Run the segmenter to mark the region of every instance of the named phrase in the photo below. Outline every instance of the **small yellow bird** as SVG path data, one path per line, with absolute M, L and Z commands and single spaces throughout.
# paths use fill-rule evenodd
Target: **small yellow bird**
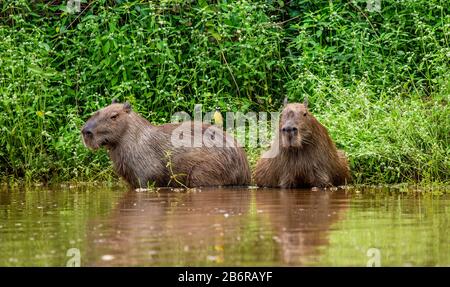
M 223 118 L 220 111 L 220 107 L 216 107 L 216 109 L 213 115 L 214 120 L 214 124 L 219 127 L 222 128 L 223 126 Z

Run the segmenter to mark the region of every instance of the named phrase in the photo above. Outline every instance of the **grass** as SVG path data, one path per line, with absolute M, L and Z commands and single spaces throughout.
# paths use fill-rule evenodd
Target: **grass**
M 446 0 L 381 1 L 381 12 L 367 12 L 366 1 L 177 1 L 132 1 L 110 0 L 82 1 L 80 13 L 71 14 L 66 11 L 65 1 L 30 1 L 8 0 L 0 3 L 0 168 L 0 177 L 4 180 L 40 181 L 44 182 L 114 180 L 111 165 L 105 152 L 93 153 L 84 148 L 80 140 L 79 129 L 91 113 L 111 102 L 112 98 L 130 101 L 136 110 L 155 123 L 168 122 L 175 111 L 193 111 L 194 104 L 202 104 L 209 111 L 220 105 L 222 111 L 278 111 L 284 96 L 298 102 L 308 95 L 313 113 L 329 130 L 336 142 L 349 156 L 355 182 L 365 184 L 411 182 L 415 183 L 448 182 L 450 171 L 449 153 L 450 115 L 448 105 L 450 90 L 450 8 Z M 259 151 L 248 149 L 251 164 L 256 161 Z

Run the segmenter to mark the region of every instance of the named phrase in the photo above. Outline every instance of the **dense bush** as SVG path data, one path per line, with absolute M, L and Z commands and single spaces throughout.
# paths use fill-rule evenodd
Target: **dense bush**
M 450 7 L 446 0 L 381 0 L 381 11 L 367 11 L 366 1 L 180 1 L 114 1 L 110 0 L 82 1 L 80 13 L 68 13 L 65 1 L 36 1 L 9 0 L 0 2 L 0 124 L 2 131 L 0 142 L 0 176 L 33 180 L 106 179 L 112 174 L 105 152 L 93 154 L 83 147 L 79 135 L 79 128 L 90 113 L 107 104 L 114 98 L 130 101 L 138 111 L 153 122 L 168 122 L 174 111 L 192 111 L 194 104 L 202 103 L 208 110 L 220 105 L 226 111 L 278 111 L 282 100 L 287 94 L 292 101 L 308 96 L 314 113 L 329 129 L 336 141 L 350 156 L 354 176 L 357 182 L 449 181 L 449 149 L 450 115 L 448 104 L 450 89 L 449 59 L 450 55 Z

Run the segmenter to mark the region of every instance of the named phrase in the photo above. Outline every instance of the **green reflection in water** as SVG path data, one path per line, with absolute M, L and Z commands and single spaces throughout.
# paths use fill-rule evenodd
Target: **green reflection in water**
M 78 186 L 74 188 L 69 186 L 64 186 L 57 189 L 17 189 L 7 190 L 4 186 L 0 191 L 0 266 L 65 266 L 69 258 L 66 253 L 69 248 L 78 248 L 81 254 L 82 264 L 86 254 L 86 224 L 91 218 L 106 216 L 118 200 L 120 195 L 119 188 L 104 186 L 99 187 L 93 186 Z
M 316 265 L 337 266 L 366 266 L 373 255 L 367 253 L 370 247 L 379 249 L 381 266 L 450 266 L 450 198 L 446 196 L 435 197 L 428 195 L 424 196 L 392 193 L 379 193 L 373 192 L 355 196 L 352 200 L 351 207 L 346 214 L 344 219 L 334 225 L 330 234 L 329 245 L 320 247 L 322 256 Z
M 325 191 L 230 188 L 218 189 L 204 189 L 192 192 L 174 192 L 166 189 L 156 192 L 141 192 L 127 191 L 124 186 L 87 185 L 70 187 L 18 189 L 7 190 L 3 185 L 0 190 L 0 266 L 65 266 L 70 257 L 66 255 L 68 248 L 78 248 L 81 253 L 81 266 L 222 266 L 275 265 L 366 266 L 368 259 L 366 253 L 369 248 L 379 248 L 382 266 L 425 265 L 450 265 L 450 221 L 450 199 L 448 195 L 438 196 L 400 193 L 387 190 L 368 189 L 358 194 L 341 190 L 334 192 Z

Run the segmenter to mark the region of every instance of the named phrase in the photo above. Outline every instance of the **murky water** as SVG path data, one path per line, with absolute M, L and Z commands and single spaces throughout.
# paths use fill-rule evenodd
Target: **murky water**
M 326 191 L 231 188 L 219 189 L 204 189 L 187 192 L 164 190 L 157 192 L 142 192 L 128 191 L 123 187 L 91 186 L 69 186 L 57 188 L 9 189 L 2 187 L 0 191 L 0 266 L 65 266 L 79 259 L 82 266 L 245 266 L 249 265 L 264 266 L 310 265 L 317 266 L 365 266 L 369 263 L 384 266 L 397 266 L 450 265 L 450 195 L 435 196 L 404 193 L 388 189 L 378 190 L 374 189 Z

